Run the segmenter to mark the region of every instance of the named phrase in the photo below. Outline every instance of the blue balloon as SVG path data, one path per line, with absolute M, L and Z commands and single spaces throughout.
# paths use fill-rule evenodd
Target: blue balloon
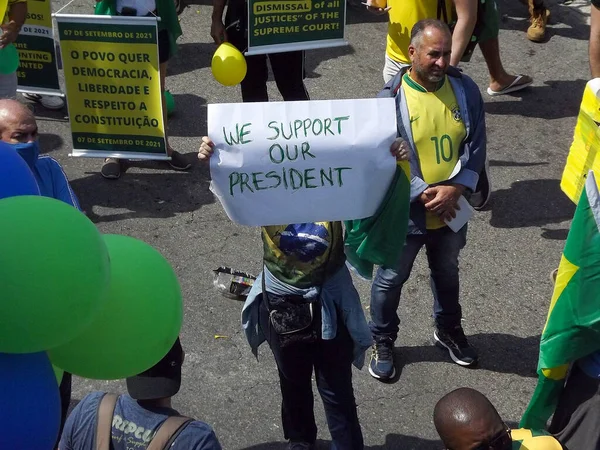
M 22 195 L 40 195 L 40 191 L 34 176 L 26 162 L 22 159 L 20 155 L 15 151 L 6 143 L 0 142 L 0 199 Z
M 53 450 L 59 431 L 61 411 L 59 390 L 51 364 L 45 352 L 25 354 L 0 354 L 0 449 L 26 450 Z

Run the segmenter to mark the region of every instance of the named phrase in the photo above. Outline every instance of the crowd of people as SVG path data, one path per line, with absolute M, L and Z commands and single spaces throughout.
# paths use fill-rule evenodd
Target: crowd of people
M 324 407 L 334 450 L 364 449 L 352 382 L 352 365 L 362 369 L 367 349 L 373 347 L 367 369 L 376 380 L 389 380 L 396 376 L 394 349 L 400 322 L 397 312 L 403 286 L 409 278 L 417 254 L 425 246 L 429 265 L 435 323 L 434 340 L 456 364 L 467 367 L 477 365 L 478 353 L 469 343 L 461 324 L 462 313 L 459 296 L 459 255 L 467 240 L 467 224 L 455 233 L 446 223 L 456 216 L 457 203 L 464 197 L 477 209 L 484 207 L 492 194 L 487 169 L 485 111 L 479 87 L 458 66 L 479 44 L 491 75 L 487 95 L 500 95 L 528 87 L 533 81 L 528 75 L 509 75 L 502 66 L 498 41 L 499 17 L 495 0 L 391 0 L 382 8 L 366 5 L 373 14 L 390 14 L 383 74 L 385 85 L 378 96 L 395 98 L 398 131 L 389 153 L 398 161 L 408 161 L 411 173 L 408 233 L 394 265 L 378 267 L 372 284 L 368 323 L 345 260 L 344 229 L 341 222 L 319 222 L 262 227 L 263 270 L 254 283 L 242 311 L 242 325 L 253 352 L 265 341 L 272 351 L 278 371 L 281 391 L 283 432 L 290 450 L 314 449 L 317 434 L 312 391 L 313 372 Z M 83 399 L 66 419 L 72 379 L 67 372 L 60 383 L 64 428 L 57 447 L 62 450 L 146 448 L 151 449 L 220 449 L 217 437 L 209 425 L 184 416 L 172 408 L 171 399 L 180 389 L 184 351 L 178 339 L 163 359 L 147 371 L 127 379 L 127 396 L 94 391 Z M 484 394 L 465 387 L 448 393 L 435 405 L 433 421 L 447 450 L 521 449 L 536 450 L 587 450 L 600 448 L 599 406 L 600 357 L 595 353 L 573 364 L 565 385 L 575 388 L 561 400 L 549 430 L 510 429 Z M 16 74 L 0 75 L 0 137 L 25 159 L 35 176 L 42 195 L 59 199 L 79 209 L 79 203 L 60 165 L 52 157 L 40 155 L 35 117 L 16 97 Z M 241 84 L 243 102 L 267 102 L 267 58 L 279 90 L 285 101 L 310 100 L 303 80 L 304 53 L 298 51 L 246 57 L 248 72 Z M 96 14 L 156 14 L 161 17 L 158 48 L 163 93 L 168 59 L 175 54 L 181 29 L 171 0 L 98 0 Z M 243 52 L 247 46 L 247 4 L 241 0 L 214 0 L 211 35 L 216 43 L 230 42 Z M 27 16 L 26 0 L 10 0 L 0 37 L 0 47 L 14 41 Z M 600 77 L 600 0 L 592 0 L 590 51 L 591 77 Z M 541 0 L 528 0 L 531 23 L 526 36 L 536 42 L 543 41 L 549 12 Z M 111 157 L 104 162 L 101 173 L 107 179 L 120 178 L 121 162 Z M 199 144 L 198 160 L 209 162 L 215 147 L 208 135 Z M 167 144 L 172 168 L 184 171 L 191 166 Z

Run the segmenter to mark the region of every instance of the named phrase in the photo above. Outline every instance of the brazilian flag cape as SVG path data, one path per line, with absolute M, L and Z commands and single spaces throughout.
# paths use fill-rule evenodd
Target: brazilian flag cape
M 410 204 L 410 169 L 408 161 L 402 161 L 397 163 L 395 175 L 389 188 L 375 215 L 369 218 L 349 221 L 345 221 L 345 251 L 348 265 L 356 271 L 362 278 L 371 279 L 374 265 L 387 266 L 394 266 L 403 247 L 408 227 Z
M 578 203 L 562 256 L 546 323 L 541 336 L 538 370 L 538 383 L 528 407 L 519 426 L 526 428 L 545 428 L 547 420 L 554 412 L 570 364 L 583 357 L 600 350 L 600 198 L 593 171 L 590 171 Z
M 169 33 L 170 57 L 174 56 L 177 52 L 177 45 L 176 40 L 182 35 L 182 31 L 173 0 L 156 0 L 156 15 L 162 19 L 158 23 L 158 30 L 165 30 Z M 97 15 L 117 15 L 116 6 L 116 0 L 101 0 L 96 3 L 94 14 Z

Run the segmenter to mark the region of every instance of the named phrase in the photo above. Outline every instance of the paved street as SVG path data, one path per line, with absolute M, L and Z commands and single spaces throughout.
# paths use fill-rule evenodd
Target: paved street
M 533 75 L 534 87 L 514 96 L 490 97 L 486 94 L 487 70 L 479 49 L 463 69 L 480 85 L 486 105 L 489 155 L 494 193 L 489 207 L 470 222 L 467 246 L 461 258 L 462 301 L 465 330 L 482 356 L 478 370 L 464 369 L 450 362 L 448 355 L 433 346 L 431 314 L 432 300 L 424 255 L 420 255 L 399 308 L 402 324 L 396 350 L 402 368 L 399 380 L 385 385 L 371 378 L 366 369 L 354 372 L 355 390 L 366 444 L 369 449 L 441 449 L 432 422 L 433 405 L 445 392 L 460 386 L 471 386 L 487 394 L 510 425 L 518 421 L 535 386 L 538 342 L 552 292 L 549 274 L 558 264 L 574 208 L 560 190 L 559 183 L 585 83 L 589 76 L 587 51 L 589 2 L 546 0 L 552 14 L 547 43 L 535 44 L 526 40 L 527 10 L 519 0 L 499 0 L 502 17 L 500 41 L 503 61 L 508 71 Z M 178 173 L 159 162 L 133 163 L 118 181 L 106 181 L 99 175 L 101 160 L 68 158 L 72 146 L 68 124 L 62 114 L 50 113 L 37 106 L 43 150 L 61 162 L 83 207 L 102 232 L 124 234 L 144 240 L 162 252 L 176 270 L 184 293 L 185 313 L 182 340 L 186 355 L 182 390 L 175 400 L 177 410 L 212 424 L 225 449 L 283 449 L 277 373 L 269 348 L 262 346 L 258 362 L 251 353 L 239 326 L 242 303 L 221 296 L 212 286 L 212 269 L 225 265 L 257 274 L 260 269 L 262 247 L 258 230 L 231 223 L 209 189 L 209 170 L 197 164 L 189 173 Z M 169 125 L 172 146 L 195 161 L 200 137 L 206 133 L 206 110 L 209 103 L 242 101 L 238 87 L 222 87 L 211 76 L 210 61 L 215 48 L 210 37 L 211 0 L 190 5 L 181 16 L 183 32 L 178 54 L 170 64 L 167 86 L 174 95 L 177 110 Z M 381 87 L 386 28 L 385 18 L 371 16 L 360 7 L 348 9 L 347 47 L 307 52 L 307 86 L 312 99 L 372 98 Z M 122 384 L 75 379 L 73 395 L 74 403 L 92 389 L 119 389 Z M 316 404 L 321 449 L 328 448 L 329 437 L 320 400 Z M 91 14 L 93 0 L 76 0 L 62 12 Z M 369 284 L 355 280 L 368 315 Z M 273 82 L 268 83 L 274 100 L 280 99 Z M 62 0 L 53 5 L 55 10 L 67 3 Z

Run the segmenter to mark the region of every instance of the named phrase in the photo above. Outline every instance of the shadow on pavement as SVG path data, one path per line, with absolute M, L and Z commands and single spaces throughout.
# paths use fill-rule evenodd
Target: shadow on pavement
M 572 218 L 575 210 L 575 206 L 560 189 L 560 180 L 552 179 L 539 179 L 535 180 L 514 181 L 509 189 L 502 189 L 493 191 L 490 202 L 486 208 L 491 210 L 491 216 L 490 225 L 496 228 L 514 228 L 540 226 L 566 221 Z
M 524 338 L 502 333 L 481 333 L 468 336 L 470 344 L 477 349 L 479 356 L 479 362 L 476 370 L 487 370 L 500 373 L 510 373 L 525 377 L 536 377 L 536 370 L 538 358 L 540 335 Z M 454 364 L 449 357 L 448 352 L 433 344 L 429 345 L 408 347 L 396 347 L 395 356 L 397 372 L 401 372 L 404 367 L 411 364 L 423 362 L 445 362 L 449 364 Z M 397 381 L 399 377 L 397 376 L 393 379 Z
M 169 218 L 181 213 L 196 211 L 205 205 L 214 203 L 215 199 L 208 189 L 209 181 L 206 169 L 202 168 L 196 168 L 188 173 L 132 173 L 124 172 L 119 180 L 104 180 L 99 173 L 89 174 L 85 177 L 71 181 L 71 185 L 79 198 L 82 208 L 94 223 L 107 222 L 135 218 Z M 150 168 L 164 168 L 164 162 L 154 161 L 150 162 L 127 162 L 131 166 Z M 113 213 L 104 213 L 99 215 L 94 209 L 99 207 L 120 210 Z M 98 173 L 102 164 L 99 160 Z
M 495 115 L 517 115 L 521 116 L 548 119 L 554 119 L 577 116 L 586 82 L 582 79 L 572 80 L 545 81 L 545 86 L 534 86 L 522 91 L 502 96 L 504 98 L 493 101 L 488 100 L 485 104 L 485 113 Z M 504 100 L 509 98 L 517 98 L 517 100 Z M 565 95 L 566 92 L 573 93 L 573 95 Z
M 305 78 L 320 78 L 321 74 L 316 72 L 316 71 L 320 64 L 326 61 L 335 59 L 342 56 L 356 54 L 354 49 L 350 44 L 345 46 L 313 50 L 306 52 L 305 65 Z
M 551 13 L 548 25 L 546 29 L 546 42 L 556 36 L 570 39 L 585 40 L 589 40 L 589 25 L 587 25 L 587 19 L 589 15 L 581 10 L 575 5 L 566 5 L 554 0 L 545 0 L 545 6 Z M 525 34 L 530 24 L 529 21 L 529 14 L 527 5 L 519 1 L 511 0 L 498 0 L 498 7 L 501 18 L 500 25 L 502 29 L 521 31 Z
M 182 43 L 178 45 L 178 51 L 174 58 L 170 59 L 167 71 L 167 76 L 171 76 L 183 74 L 207 67 L 211 67 L 212 56 L 217 47 L 214 43 Z
M 60 135 L 49 133 L 39 133 L 39 146 L 41 154 L 46 154 L 56 150 L 60 149 L 64 142 L 64 141 Z
M 204 98 L 193 94 L 181 94 L 173 93 L 173 97 L 175 102 L 175 110 L 172 116 L 169 117 L 167 129 L 169 136 L 194 137 L 198 137 L 206 135 L 207 130 L 206 125 L 207 116 L 206 101 Z
M 489 165 L 492 167 L 528 167 L 544 165 L 548 165 L 548 162 L 521 162 L 513 161 L 493 160 L 489 160 Z
M 365 450 L 439 450 L 443 448 L 441 441 L 424 439 L 419 437 L 394 434 L 388 434 L 385 438 L 385 444 L 373 446 L 365 446 Z M 283 450 L 287 449 L 287 442 L 272 442 L 246 447 L 241 450 Z M 331 447 L 331 441 L 317 440 L 315 448 L 318 450 L 329 450 Z

